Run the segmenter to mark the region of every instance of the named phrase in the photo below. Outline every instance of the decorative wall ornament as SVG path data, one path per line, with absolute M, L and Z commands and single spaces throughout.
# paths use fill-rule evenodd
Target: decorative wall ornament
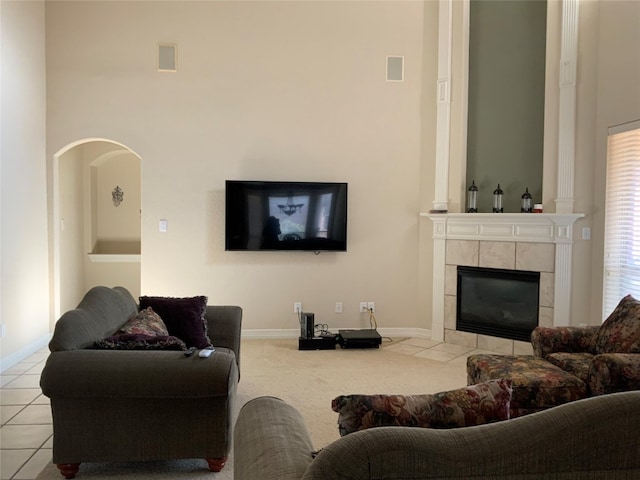
M 114 206 L 117 207 L 122 203 L 124 194 L 123 190 L 118 186 L 116 186 L 112 192 L 112 197 Z

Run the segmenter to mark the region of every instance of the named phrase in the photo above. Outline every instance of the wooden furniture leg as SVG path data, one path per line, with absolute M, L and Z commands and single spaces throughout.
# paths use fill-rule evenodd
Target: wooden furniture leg
M 63 476 L 67 479 L 73 479 L 77 473 L 79 469 L 80 463 L 65 463 L 61 464 L 57 464 L 57 467 L 60 471 Z
M 224 457 L 223 458 L 211 459 L 205 459 L 208 463 L 210 470 L 214 472 L 220 472 L 223 468 L 224 467 L 227 460 L 227 459 L 228 458 Z

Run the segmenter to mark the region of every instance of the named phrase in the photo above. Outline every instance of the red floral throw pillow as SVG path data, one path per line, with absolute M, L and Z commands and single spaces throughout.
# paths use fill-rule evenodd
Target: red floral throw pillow
M 188 347 L 205 348 L 211 345 L 207 332 L 205 316 L 207 301 L 207 296 L 185 297 L 182 298 L 168 297 L 140 296 L 139 301 L 141 310 L 150 307 L 162 318 L 166 326 L 170 335 L 177 337 L 184 341 Z
M 422 395 L 345 395 L 336 397 L 332 402 L 332 409 L 339 414 L 338 424 L 341 437 L 356 431 L 373 427 L 392 426 L 402 426 L 432 428 L 451 428 L 477 425 L 509 419 L 512 389 L 510 380 L 500 379 L 485 382 L 451 391 Z
M 159 315 L 153 311 L 151 307 L 139 311 L 137 315 L 131 318 L 120 328 L 119 333 L 135 334 L 167 336 L 169 335 L 167 327 Z

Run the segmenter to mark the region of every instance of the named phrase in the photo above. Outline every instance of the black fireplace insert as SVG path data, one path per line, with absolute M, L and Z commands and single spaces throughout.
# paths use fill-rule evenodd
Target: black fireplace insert
M 457 293 L 456 326 L 457 330 L 522 341 L 530 341 L 531 332 L 538 324 L 540 273 L 529 271 L 457 266 Z

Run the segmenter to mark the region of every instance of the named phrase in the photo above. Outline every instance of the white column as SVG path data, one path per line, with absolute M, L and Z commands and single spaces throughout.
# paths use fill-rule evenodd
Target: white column
M 435 199 L 433 203 L 433 210 L 448 210 L 449 155 L 450 147 L 451 69 L 452 39 L 452 20 L 453 0 L 439 0 L 439 36 L 438 59 L 437 104 L 436 160 L 435 171 Z
M 438 341 L 444 341 L 444 315 L 445 287 L 446 234 L 447 222 L 446 216 L 439 217 L 430 216 L 433 223 L 433 282 L 431 339 Z
M 574 201 L 575 138 L 576 124 L 576 80 L 578 45 L 579 0 L 563 0 L 562 23 L 562 32 L 559 77 L 559 126 L 556 213 L 572 213 Z

